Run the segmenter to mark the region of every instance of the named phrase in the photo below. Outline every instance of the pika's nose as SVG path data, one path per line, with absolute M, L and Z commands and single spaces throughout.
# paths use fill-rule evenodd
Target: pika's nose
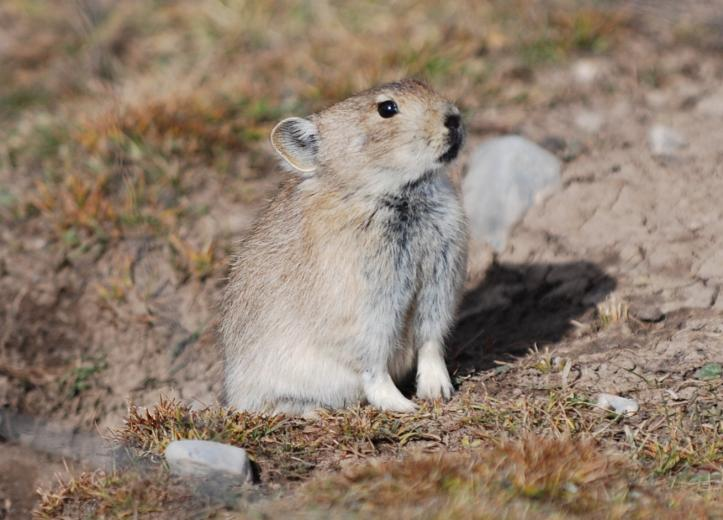
M 445 127 L 451 130 L 459 130 L 461 122 L 460 115 L 456 114 L 448 114 L 445 116 L 444 125 Z

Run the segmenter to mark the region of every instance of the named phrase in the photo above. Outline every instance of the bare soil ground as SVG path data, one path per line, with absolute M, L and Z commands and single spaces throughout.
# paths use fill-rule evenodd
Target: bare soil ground
M 6 412 L 39 418 L 67 431 L 102 432 L 122 426 L 130 403 L 152 407 L 165 395 L 199 410 L 217 404 L 220 360 L 215 337 L 216 309 L 231 251 L 280 175 L 264 136 L 282 115 L 308 112 L 375 82 L 420 73 L 464 107 L 470 137 L 468 148 L 497 133 L 517 133 L 544 145 L 564 160 L 562 187 L 524 216 L 501 253 L 477 252 L 460 317 L 450 342 L 449 364 L 459 390 L 452 402 L 427 407 L 414 417 L 393 417 L 363 409 L 325 417 L 318 423 L 287 419 L 273 426 L 234 416 L 196 416 L 184 407 L 158 410 L 154 421 L 135 415 L 119 435 L 143 454 L 157 456 L 167 439 L 188 434 L 240 443 L 255 455 L 266 492 L 293 494 L 293 500 L 265 503 L 260 510 L 270 515 L 314 504 L 371 514 L 387 506 L 378 495 L 398 504 L 402 518 L 422 514 L 375 481 L 389 473 L 413 488 L 415 475 L 443 466 L 457 480 L 469 474 L 482 493 L 428 484 L 429 513 L 482 514 L 458 505 L 475 501 L 518 518 L 586 514 L 569 505 L 577 499 L 546 490 L 537 502 L 523 477 L 518 497 L 501 503 L 491 474 L 464 470 L 462 459 L 408 459 L 421 453 L 444 457 L 479 449 L 503 450 L 471 454 L 489 467 L 500 453 L 512 461 L 535 451 L 515 442 L 532 433 L 546 439 L 574 438 L 570 461 L 593 450 L 576 437 L 595 443 L 590 464 L 611 487 L 624 472 L 599 470 L 615 457 L 627 458 L 637 476 L 626 479 L 661 494 L 647 509 L 604 509 L 601 517 L 666 515 L 663 504 L 677 504 L 702 517 L 719 515 L 723 464 L 723 382 L 700 369 L 723 363 L 723 9 L 719 2 L 610 4 L 603 7 L 580 3 L 468 5 L 462 12 L 425 3 L 391 25 L 383 9 L 347 5 L 254 7 L 253 3 L 175 2 L 153 11 L 139 3 L 93 2 L 56 11 L 31 1 L 11 1 L 0 8 L 0 215 L 0 404 Z M 23 517 L 36 501 L 35 488 L 62 465 L 27 447 L 0 442 L 0 517 Z M 82 490 L 103 488 L 109 481 L 85 475 L 79 484 L 45 497 L 45 513 L 81 517 L 106 499 Z M 590 404 L 599 391 L 623 395 L 640 403 L 639 413 L 629 417 L 607 415 Z M 673 128 L 685 143 L 668 155 L 653 155 L 648 136 L 654 124 Z M 597 506 L 611 489 L 584 479 L 580 487 Z M 269 443 L 219 426 L 230 422 L 263 429 Z M 123 479 L 112 487 L 132 503 L 139 487 Z M 328 30 L 307 35 L 308 23 L 320 24 Z M 516 465 L 505 482 L 518 482 Z

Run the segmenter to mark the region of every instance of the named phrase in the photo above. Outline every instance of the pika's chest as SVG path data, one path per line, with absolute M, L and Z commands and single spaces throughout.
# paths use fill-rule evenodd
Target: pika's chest
M 386 197 L 380 202 L 378 211 L 379 215 L 378 223 L 382 232 L 383 247 L 388 247 L 395 251 L 421 252 L 429 245 L 442 238 L 445 228 L 450 226 L 453 222 L 448 222 L 444 211 L 450 209 L 445 201 L 434 198 L 423 199 L 400 196 Z
M 377 259 L 377 265 L 385 266 L 386 274 L 382 279 L 399 281 L 406 284 L 418 278 L 421 270 L 428 265 L 433 265 L 439 258 L 448 254 L 453 241 L 458 240 L 463 224 L 462 211 L 458 200 L 452 191 L 433 187 L 428 187 L 421 189 L 387 196 L 379 200 L 373 216 L 374 233 L 379 239 L 370 252 Z

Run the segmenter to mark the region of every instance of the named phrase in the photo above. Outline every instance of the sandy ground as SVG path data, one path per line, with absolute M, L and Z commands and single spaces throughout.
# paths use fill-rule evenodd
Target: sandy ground
M 45 454 L 24 446 L 12 443 L 3 443 L 0 447 L 0 518 L 29 518 L 37 500 L 36 489 L 46 489 L 56 483 L 58 478 L 65 478 L 69 475 L 68 468 L 72 471 L 77 469 L 71 462 L 66 469 L 66 465 L 59 461 L 58 457 Z

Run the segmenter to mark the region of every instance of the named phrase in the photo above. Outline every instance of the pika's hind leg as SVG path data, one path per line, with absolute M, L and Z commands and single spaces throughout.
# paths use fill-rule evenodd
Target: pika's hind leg
M 395 332 L 394 313 L 390 310 L 386 310 L 383 304 L 374 307 L 373 319 L 369 320 L 366 332 L 361 339 L 365 348 L 359 348 L 358 351 L 364 354 L 359 358 L 363 391 L 368 403 L 375 407 L 383 410 L 401 412 L 411 412 L 417 408 L 416 404 L 405 397 L 396 386 L 390 372 L 390 361 L 394 359 L 396 341 Z
M 313 401 L 300 399 L 285 398 L 277 400 L 271 410 L 271 414 L 274 415 L 282 414 L 290 416 L 299 416 L 308 419 L 319 419 L 319 411 L 323 409 L 321 405 Z
M 411 412 L 417 409 L 417 405 L 415 403 L 403 396 L 394 383 L 386 365 L 363 371 L 362 377 L 364 392 L 368 402 L 373 406 L 383 410 L 401 412 Z

